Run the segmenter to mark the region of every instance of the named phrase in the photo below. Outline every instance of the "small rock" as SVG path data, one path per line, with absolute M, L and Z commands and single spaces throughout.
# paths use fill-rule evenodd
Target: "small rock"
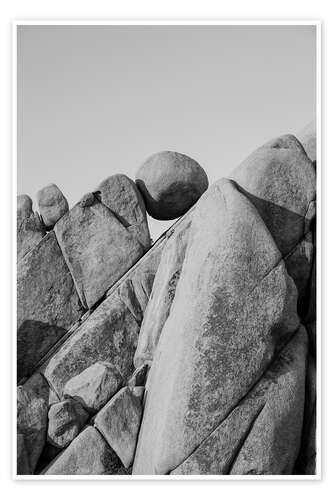
M 90 413 L 94 413 L 100 410 L 111 397 L 115 394 L 122 384 L 122 378 L 118 370 L 111 364 L 107 362 L 98 362 L 83 371 L 78 375 L 69 380 L 66 384 L 64 390 L 64 396 L 73 398 L 80 402 Z
M 84 195 L 79 202 L 80 207 L 84 208 L 87 207 L 91 206 L 97 201 L 93 193 L 88 193 Z
M 60 219 L 69 209 L 68 203 L 66 199 L 58 187 L 54 184 L 50 184 L 42 189 L 37 193 L 37 197 L 39 206 L 40 213 L 43 221 L 47 229 L 52 229 L 54 226 Z
M 142 414 L 142 406 L 141 404 L 142 390 L 140 391 L 141 395 L 136 396 L 127 386 L 119 391 L 99 413 L 96 417 L 94 424 L 104 437 L 109 444 L 111 448 L 115 451 L 125 467 L 129 467 L 133 463 L 137 440 Z
M 52 405 L 49 410 L 48 415 L 49 422 L 47 438 L 49 443 L 59 448 L 64 448 L 76 437 L 89 418 L 89 414 L 82 406 L 79 402 L 73 399 L 68 399 Z
M 47 403 L 42 395 L 38 394 L 30 388 L 26 388 L 23 386 L 18 386 L 17 391 L 17 430 L 18 436 L 21 435 L 19 439 L 18 446 L 21 451 L 18 457 L 18 468 L 26 470 L 26 464 L 28 459 L 31 473 L 33 473 L 46 441 L 47 417 Z M 25 452 L 27 456 L 27 461 L 24 457 Z
M 31 199 L 27 194 L 17 195 L 17 219 L 20 220 L 27 218 L 29 218 L 32 214 L 33 213 L 32 208 L 32 201 Z
M 168 151 L 164 151 L 155 154 L 149 157 L 138 170 L 136 176 L 136 183 L 144 199 L 147 211 L 153 218 L 161 220 L 170 220 L 182 216 L 201 196 L 208 186 L 208 179 L 206 174 L 202 167 L 194 160 L 186 155 L 175 152 Z
M 128 381 L 127 385 L 130 387 L 144 386 L 145 384 L 148 371 L 148 364 L 144 364 L 142 365 L 136 369 Z

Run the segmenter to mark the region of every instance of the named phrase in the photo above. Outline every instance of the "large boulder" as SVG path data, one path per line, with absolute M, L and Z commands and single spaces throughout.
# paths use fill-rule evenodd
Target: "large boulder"
M 307 345 L 306 334 L 302 326 L 292 339 L 287 344 L 260 380 L 253 388 L 226 417 L 178 467 L 171 472 L 172 475 L 191 474 L 292 474 L 295 461 L 300 446 L 303 416 Z
M 285 135 L 268 142 L 253 153 L 230 174 L 230 179 L 236 182 L 238 189 L 253 203 L 272 235 L 283 256 L 291 252 L 308 230 L 308 226 L 315 215 L 313 204 L 316 196 L 316 174 L 312 164 L 299 141 L 293 135 Z
M 24 257 L 28 252 L 36 246 L 46 233 L 46 231 L 38 213 L 32 211 L 32 200 L 27 194 L 17 195 L 17 261 Z
M 96 193 L 102 203 L 109 208 L 112 212 L 140 242 L 146 251 L 151 245 L 151 240 L 147 220 L 147 216 L 144 201 L 135 183 L 125 175 L 121 174 L 117 174 L 107 178 L 99 184 L 97 193 Z
M 118 390 L 121 386 L 123 381 L 120 373 L 111 363 L 99 361 L 72 378 L 66 383 L 64 390 L 64 397 L 70 397 L 80 402 L 88 412 L 95 413 L 101 409 L 106 403 Z
M 309 158 L 314 162 L 316 162 L 317 156 L 317 152 L 316 123 L 315 119 L 312 121 L 300 131 L 297 133 L 297 137 L 302 144 Z
M 17 363 L 18 379 L 31 374 L 34 368 L 49 350 L 81 316 L 83 312 L 72 278 L 55 237 L 54 232 L 50 232 L 18 263 L 17 272 Z
M 17 220 L 22 220 L 31 216 L 33 212 L 32 209 L 32 200 L 28 195 L 24 194 L 17 196 Z
M 222 180 L 211 187 L 200 200 L 193 215 L 185 258 L 169 316 L 163 328 L 146 385 L 145 407 L 133 469 L 133 474 L 166 474 L 182 463 L 237 405 L 260 379 L 280 350 L 299 327 L 297 312 L 297 288 L 287 272 L 281 255 L 269 231 L 251 202 L 237 190 L 232 182 Z
M 134 365 L 137 367 L 144 363 L 151 364 L 163 327 L 169 315 L 171 305 L 173 301 L 177 285 L 181 272 L 187 246 L 189 230 L 191 223 L 191 213 L 188 213 L 177 225 L 172 234 L 168 237 L 161 256 L 161 261 L 156 274 L 152 291 L 145 313 L 141 327 L 137 347 L 134 358 Z
M 53 404 L 50 408 L 48 414 L 48 424 L 47 439 L 50 444 L 58 448 L 63 448 L 69 445 L 72 440 L 77 436 L 82 428 L 89 418 L 89 414 L 82 406 L 79 402 L 73 399 L 66 399 L 66 400 Z
M 62 453 L 58 455 L 55 460 L 41 473 L 47 475 L 93 475 L 116 474 L 126 474 L 117 456 L 97 430 L 91 426 L 87 426 L 72 442 Z
M 43 222 L 47 229 L 52 229 L 57 222 L 68 212 L 69 208 L 67 200 L 59 188 L 54 184 L 50 184 L 41 189 L 37 194 L 37 198 L 40 212 Z
M 127 387 L 125 387 L 118 392 L 98 414 L 95 419 L 94 424 L 104 437 L 110 446 L 117 454 L 124 466 L 127 468 L 132 464 L 136 447 L 137 438 L 141 421 L 142 412 L 141 395 L 137 396 L 134 391 L 137 387 L 133 390 Z
M 67 264 L 72 274 L 80 298 L 85 307 L 90 308 L 105 295 L 106 291 L 141 257 L 146 250 L 126 223 L 95 197 L 93 195 L 86 197 L 71 209 L 55 226 L 55 233 Z
M 17 436 L 18 440 L 17 445 L 18 449 L 17 466 L 17 474 L 31 474 L 33 473 L 46 441 L 48 404 L 43 393 L 39 393 L 35 391 L 30 387 L 18 386 L 17 391 Z
M 206 174 L 202 167 L 194 160 L 186 155 L 175 152 L 168 151 L 164 151 L 155 154 L 149 157 L 138 170 L 136 174 L 136 183 L 143 196 L 146 206 L 148 212 L 153 218 L 161 220 L 170 220 L 182 216 L 201 196 L 208 186 L 208 179 Z

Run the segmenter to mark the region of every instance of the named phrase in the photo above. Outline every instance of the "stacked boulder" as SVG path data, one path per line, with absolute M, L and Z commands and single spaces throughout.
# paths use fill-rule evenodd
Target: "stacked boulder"
M 77 324 L 52 345 L 30 373 L 35 372 L 19 390 L 18 447 L 18 471 L 22 474 L 168 474 L 173 475 L 316 474 L 316 290 L 315 219 L 316 215 L 315 130 L 307 129 L 305 145 L 291 135 L 281 136 L 258 149 L 226 178 L 219 180 L 208 189 L 207 176 L 197 162 L 180 153 L 164 152 L 151 156 L 138 170 L 135 183 L 123 176 L 106 179 L 96 191 L 87 195 L 55 224 L 53 231 L 82 309 Z M 151 249 L 145 211 L 161 220 L 181 217 Z

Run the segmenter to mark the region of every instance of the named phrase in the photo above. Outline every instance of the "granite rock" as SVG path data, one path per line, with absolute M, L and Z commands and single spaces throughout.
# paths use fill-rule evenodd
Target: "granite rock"
M 57 222 L 68 212 L 69 208 L 67 200 L 59 188 L 54 184 L 50 184 L 41 189 L 37 194 L 37 197 L 39 208 L 40 213 L 44 224 L 47 229 L 52 229 Z
M 317 156 L 317 152 L 316 123 L 315 119 L 312 121 L 297 134 L 297 137 L 302 144 L 307 154 L 311 161 L 316 162 Z
M 47 439 L 50 444 L 58 448 L 63 448 L 69 445 L 72 440 L 77 436 L 82 428 L 89 418 L 89 414 L 78 401 L 71 399 L 66 399 L 66 400 L 53 404 L 48 411 L 48 424 Z
M 147 211 L 153 218 L 161 220 L 167 220 L 174 219 L 183 215 L 201 196 L 208 186 L 208 178 L 203 168 L 194 160 L 186 155 L 175 152 L 167 151 L 162 151 L 149 157 L 138 170 L 136 174 L 136 183 L 144 199 Z
M 137 439 L 142 413 L 142 407 L 141 402 L 142 390 L 138 398 L 129 387 L 125 387 L 118 392 L 98 414 L 95 419 L 94 424 L 104 437 L 110 446 L 116 453 L 125 467 L 128 468 L 133 462 Z
M 79 319 L 83 312 L 73 281 L 53 232 L 50 232 L 41 240 L 35 248 L 19 261 L 17 270 L 17 360 L 18 380 L 32 373 L 35 367 L 54 344 L 63 336 L 73 323 Z
M 122 382 L 122 377 L 117 369 L 111 363 L 98 361 L 69 380 L 64 387 L 64 397 L 70 397 L 76 400 L 90 413 L 95 413 L 101 409 L 106 403 L 118 390 L 121 386 Z

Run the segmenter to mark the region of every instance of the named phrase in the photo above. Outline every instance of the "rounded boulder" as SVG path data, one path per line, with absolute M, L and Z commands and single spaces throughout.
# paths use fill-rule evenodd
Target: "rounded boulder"
M 153 218 L 160 220 L 171 220 L 179 217 L 185 214 L 196 202 L 208 187 L 208 178 L 203 168 L 193 159 L 183 154 L 169 151 L 163 151 L 150 156 L 142 165 L 138 170 L 136 176 L 136 183 L 144 199 L 147 211 Z
M 66 212 L 68 212 L 69 208 L 67 200 L 59 188 L 54 184 L 50 184 L 41 189 L 37 194 L 38 203 L 41 217 L 47 229 L 52 229 L 54 226 Z

